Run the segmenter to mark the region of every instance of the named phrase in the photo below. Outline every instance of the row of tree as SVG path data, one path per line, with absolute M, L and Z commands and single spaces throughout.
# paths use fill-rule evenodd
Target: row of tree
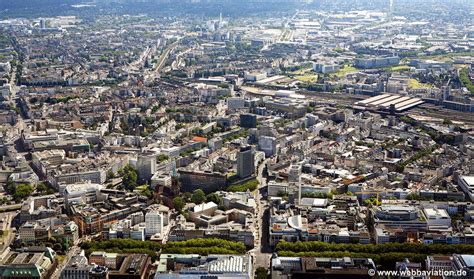
M 451 245 L 439 244 L 404 243 L 368 244 L 342 244 L 319 242 L 296 242 L 292 243 L 284 241 L 277 243 L 276 250 L 279 256 L 302 257 L 342 257 L 365 258 L 371 258 L 383 269 L 394 270 L 396 262 L 400 262 L 406 258 L 413 262 L 424 262 L 427 256 L 432 255 L 472 254 L 474 253 L 474 245 L 462 244 Z
M 65 254 L 74 244 L 72 240 L 61 237 L 51 237 L 47 239 L 36 240 L 34 243 L 28 243 L 21 241 L 18 240 L 13 242 L 12 245 L 13 248 L 20 248 L 29 246 L 34 245 L 32 246 L 48 247 L 60 254 Z
M 130 239 L 113 239 L 105 241 L 91 241 L 85 242 L 80 246 L 84 249 L 100 250 L 111 249 L 118 249 L 143 248 L 158 251 L 160 250 L 162 246 L 159 242 L 149 241 L 142 241 Z
M 240 242 L 236 242 L 215 238 L 198 238 L 185 241 L 169 242 L 162 247 L 162 253 L 190 254 L 198 254 L 202 255 L 217 254 L 243 254 L 247 251 L 244 243 Z
M 94 251 L 103 251 L 113 253 L 133 253 L 146 254 L 152 257 L 153 261 L 157 259 L 157 252 L 161 250 L 162 246 L 161 243 L 152 241 L 143 241 L 128 239 L 111 239 L 113 240 L 101 241 L 96 241 L 84 242 L 80 247 L 85 250 L 87 257 Z
M 102 251 L 118 253 L 142 253 L 150 255 L 155 260 L 158 252 L 163 253 L 192 254 L 208 255 L 211 254 L 243 254 L 247 251 L 245 245 L 241 242 L 236 242 L 215 238 L 206 239 L 198 238 L 185 241 L 169 242 L 164 245 L 158 242 L 150 241 L 143 241 L 128 239 L 115 239 L 104 241 L 94 241 L 84 242 L 80 247 L 85 250 L 87 255 L 89 255 L 94 251 Z
M 316 241 L 300 242 L 292 242 L 280 241 L 276 247 L 276 251 L 280 253 L 284 251 L 297 253 L 302 252 L 345 252 L 358 253 L 379 254 L 396 252 L 403 253 L 441 254 L 448 255 L 456 253 L 465 254 L 474 254 L 474 245 L 466 244 L 454 244 L 450 245 L 440 244 L 430 244 L 430 245 L 419 243 L 401 243 L 371 244 L 352 244 L 330 243 Z
M 379 254 L 363 253 L 357 253 L 346 251 L 335 251 L 313 252 L 301 252 L 297 253 L 289 251 L 282 251 L 278 253 L 279 256 L 296 257 L 312 257 L 335 258 L 347 257 L 356 258 L 369 258 L 373 260 L 377 265 L 379 269 L 386 270 L 394 270 L 397 262 L 400 262 L 407 258 L 412 262 L 421 263 L 425 263 L 426 257 L 430 254 L 418 253 L 394 252 L 383 253 Z
M 226 190 L 230 192 L 245 192 L 248 190 L 252 191 L 256 190 L 259 184 L 258 180 L 257 179 L 253 179 L 240 184 L 232 185 L 227 188 Z
M 398 172 L 403 172 L 404 168 L 410 164 L 413 163 L 422 158 L 432 154 L 434 150 L 438 149 L 438 145 L 434 145 L 429 147 L 428 147 L 419 151 L 414 154 L 408 159 L 396 165 L 396 168 Z
M 469 77 L 469 68 L 468 67 L 461 69 L 459 72 L 459 78 L 463 85 L 473 94 L 474 94 L 474 85 L 471 81 Z

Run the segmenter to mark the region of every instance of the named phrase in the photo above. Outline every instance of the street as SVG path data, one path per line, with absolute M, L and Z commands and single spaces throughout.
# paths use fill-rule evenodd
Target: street
M 54 272 L 51 276 L 51 279 L 58 279 L 60 276 L 62 270 L 71 258 L 72 257 L 79 254 L 79 253 L 81 249 L 77 246 L 73 246 L 67 253 L 65 256 L 64 260 L 60 263 L 58 265 Z
M 11 223 L 13 219 L 17 213 L 15 212 L 9 212 L 5 213 L 1 213 L 0 215 L 0 219 L 4 221 L 5 223 L 4 227 L 5 229 L 3 235 L 2 234 L 0 245 L 1 249 L 0 251 L 4 251 L 13 242 L 15 235 L 15 231 L 13 231 L 13 229 L 11 225 Z
M 254 275 L 257 267 L 261 267 L 268 268 L 270 261 L 271 253 L 265 253 L 268 242 L 264 233 L 264 227 L 267 222 L 264 222 L 264 214 L 266 209 L 268 205 L 266 200 L 262 199 L 262 195 L 261 193 L 262 189 L 266 187 L 266 179 L 263 175 L 263 171 L 269 159 L 265 159 L 263 163 L 258 166 L 257 175 L 257 179 L 259 182 L 259 186 L 255 194 L 256 206 L 256 217 L 257 219 L 255 235 L 255 245 L 253 249 L 249 252 L 253 258 L 253 273 Z

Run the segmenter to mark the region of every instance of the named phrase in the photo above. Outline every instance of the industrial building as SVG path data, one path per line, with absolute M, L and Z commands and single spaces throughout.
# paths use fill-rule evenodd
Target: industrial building
M 356 102 L 355 105 L 361 108 L 365 108 L 387 110 L 393 110 L 396 112 L 401 112 L 415 107 L 424 103 L 424 101 L 419 98 L 417 98 L 395 94 L 390 94 L 386 93 L 386 94 L 379 95 L 360 101 Z

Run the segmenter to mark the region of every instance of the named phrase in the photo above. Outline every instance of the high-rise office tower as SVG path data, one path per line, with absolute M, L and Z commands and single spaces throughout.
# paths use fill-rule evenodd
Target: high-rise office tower
M 44 19 L 40 19 L 40 27 L 41 29 L 45 29 L 46 27 L 46 20 Z
M 245 146 L 240 148 L 240 150 L 238 154 L 237 163 L 237 175 L 241 178 L 245 178 L 250 176 L 254 174 L 255 171 L 254 160 L 255 155 L 253 150 L 251 146 Z
M 151 211 L 145 214 L 145 231 L 146 237 L 150 237 L 158 233 L 161 233 L 163 228 L 163 215 L 161 212 L 157 211 Z
M 302 164 L 298 163 L 299 164 L 293 164 L 290 166 L 288 179 L 289 187 L 289 194 L 290 200 L 296 204 L 299 204 L 301 200 L 301 180 L 302 168 Z

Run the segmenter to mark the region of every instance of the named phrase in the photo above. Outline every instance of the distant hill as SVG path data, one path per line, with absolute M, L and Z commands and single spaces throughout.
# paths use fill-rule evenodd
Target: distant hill
M 0 0 L 0 18 L 15 17 L 27 17 L 48 16 L 63 15 L 67 13 L 71 8 L 71 4 L 77 4 L 83 1 L 77 0 Z
M 42 9 L 46 7 L 62 6 L 66 5 L 66 6 L 80 2 L 82 1 L 78 0 L 16 0 L 12 1 L 4 0 L 0 2 L 0 10 L 11 9 L 29 9 L 38 8 Z

